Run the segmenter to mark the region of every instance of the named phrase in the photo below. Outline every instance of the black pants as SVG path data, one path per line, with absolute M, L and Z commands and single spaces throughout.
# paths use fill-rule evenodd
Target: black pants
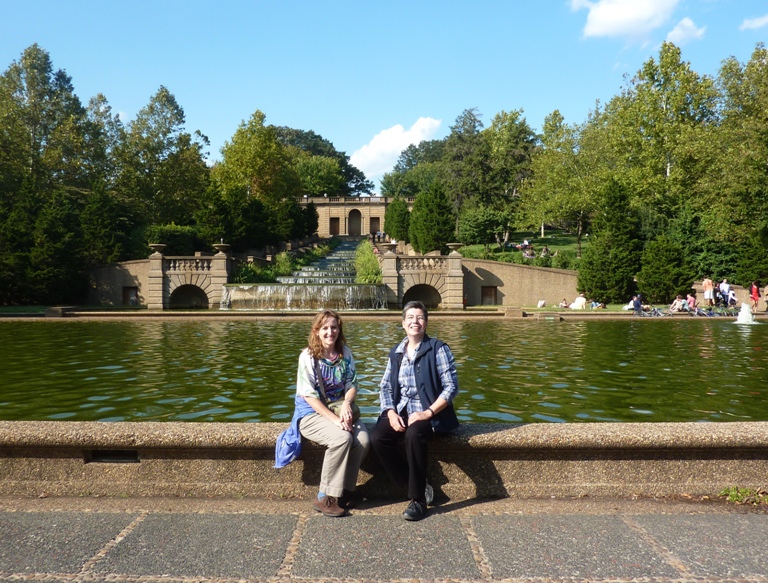
M 371 444 L 391 480 L 400 488 L 407 491 L 408 498 L 424 502 L 427 477 L 427 465 L 428 441 L 434 434 L 430 420 L 424 420 L 408 425 L 405 432 L 396 432 L 391 426 L 387 417 L 383 416 L 379 418 L 370 436 Z M 405 460 L 398 447 L 399 443 L 404 438 L 405 454 Z

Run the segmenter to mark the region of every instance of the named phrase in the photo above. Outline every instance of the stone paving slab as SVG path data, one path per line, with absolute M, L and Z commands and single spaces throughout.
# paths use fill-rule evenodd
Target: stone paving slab
M 408 523 L 399 516 L 372 516 L 368 515 L 332 520 L 322 516 L 309 518 L 292 570 L 292 576 L 311 578 L 331 577 L 361 579 L 380 579 L 384 573 L 388 577 L 408 579 L 443 578 L 475 579 L 481 577 L 459 517 L 436 515 L 419 522 Z
M 726 520 L 721 516 L 702 515 L 678 516 L 673 520 L 665 516 L 638 516 L 633 518 L 650 536 L 672 552 L 695 576 L 737 577 L 768 576 L 768 516 L 764 515 L 747 514 L 745 515 L 729 515 Z
M 56 513 L 32 513 L 0 512 L 0 574 L 69 573 L 79 573 L 85 564 L 99 553 L 109 541 L 115 539 L 131 522 L 133 517 L 126 514 L 91 514 L 62 512 Z
M 209 578 L 213 577 L 236 578 L 252 578 L 276 576 L 296 525 L 297 517 L 277 515 L 154 514 L 148 516 L 94 567 L 92 573 L 141 576 Z
M 494 578 L 569 577 L 592 579 L 654 577 L 674 577 L 680 574 L 667 563 L 617 516 L 567 516 L 480 516 L 472 519 L 491 569 Z

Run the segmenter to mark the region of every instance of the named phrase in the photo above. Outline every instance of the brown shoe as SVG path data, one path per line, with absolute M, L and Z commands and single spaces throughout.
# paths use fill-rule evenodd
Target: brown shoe
M 331 517 L 340 517 L 345 514 L 345 510 L 339 506 L 336 498 L 331 496 L 326 496 L 318 501 L 317 497 L 313 502 L 313 508 L 317 511 L 322 513 L 323 515 Z

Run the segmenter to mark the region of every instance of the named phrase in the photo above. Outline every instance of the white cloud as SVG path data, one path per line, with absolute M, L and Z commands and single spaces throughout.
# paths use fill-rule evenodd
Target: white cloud
M 431 139 L 440 127 L 442 121 L 427 117 L 421 117 L 407 130 L 399 124 L 384 130 L 372 138 L 370 142 L 354 152 L 350 157 L 350 162 L 364 173 L 369 180 L 373 180 L 379 178 L 393 167 L 402 151 L 411 144 L 417 144 L 421 141 Z
M 740 26 L 740 30 L 755 29 L 761 28 L 768 25 L 768 14 L 761 17 L 754 18 L 750 19 L 745 19 Z
M 702 39 L 706 30 L 706 27 L 698 28 L 690 18 L 686 17 L 681 20 L 667 35 L 667 40 L 679 46 L 682 46 L 691 40 L 697 40 Z
M 653 30 L 661 26 L 669 20 L 679 0 L 571 0 L 571 9 L 575 11 L 585 8 L 589 10 L 583 33 L 585 37 L 626 37 L 632 39 L 642 39 Z

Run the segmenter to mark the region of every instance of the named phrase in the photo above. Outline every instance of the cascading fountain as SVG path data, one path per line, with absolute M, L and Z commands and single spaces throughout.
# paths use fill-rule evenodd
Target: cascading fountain
M 384 285 L 364 284 L 356 284 L 354 262 L 358 241 L 345 240 L 330 254 L 290 275 L 277 278 L 280 283 L 270 284 L 228 284 L 224 286 L 220 308 L 222 310 L 262 311 L 275 310 L 316 310 L 325 308 L 336 310 L 367 310 L 387 308 L 386 291 Z
M 735 323 L 740 324 L 747 324 L 749 325 L 757 323 L 751 311 L 751 307 L 746 303 L 742 303 L 740 311 L 738 315 Z

